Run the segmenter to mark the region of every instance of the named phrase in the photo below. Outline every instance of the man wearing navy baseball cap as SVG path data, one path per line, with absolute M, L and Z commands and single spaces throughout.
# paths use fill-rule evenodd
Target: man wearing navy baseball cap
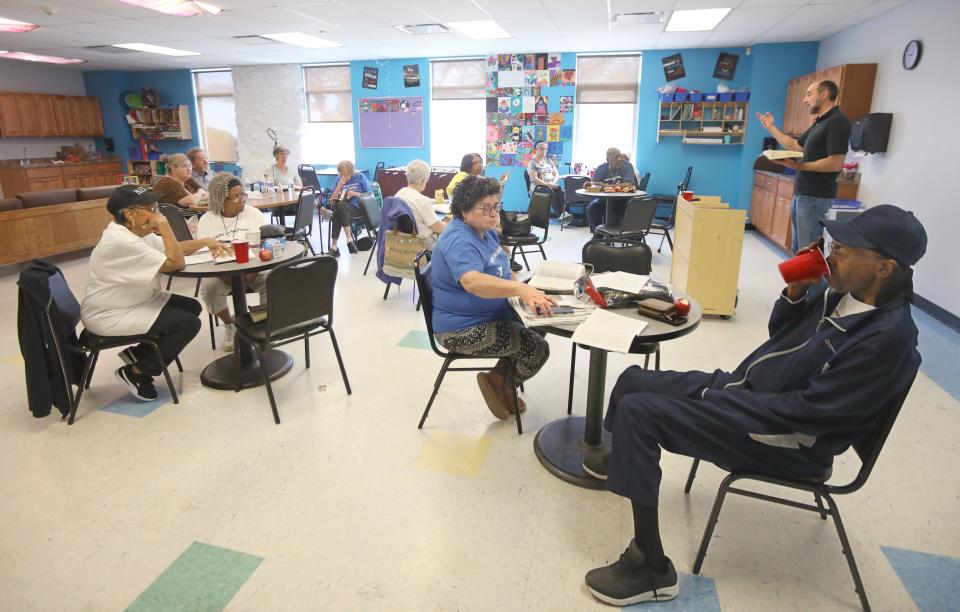
M 158 397 L 153 381 L 199 331 L 202 308 L 197 300 L 160 290 L 160 274 L 182 270 L 185 265 L 184 257 L 206 246 L 215 253 L 226 254 L 228 250 L 211 238 L 178 242 L 165 216 L 158 209 L 159 196 L 143 186 L 125 185 L 116 188 L 105 206 L 113 217 L 90 256 L 88 284 L 81 306 L 81 319 L 86 329 L 101 336 L 121 336 L 151 334 L 160 350 L 159 358 L 151 346 L 142 344 L 123 350 L 119 355 L 125 363 L 114 375 L 137 399 L 151 401 Z
M 908 303 L 913 299 L 912 267 L 925 253 L 928 236 L 914 214 L 888 204 L 868 209 L 850 221 L 822 221 L 833 241 L 828 259 L 830 277 L 788 284 L 775 305 L 768 325 L 771 337 L 731 372 L 652 372 L 633 366 L 621 375 L 611 395 L 604 427 L 613 433 L 610 452 L 583 453 L 583 468 L 588 474 L 607 481 L 607 489 L 631 500 L 635 536 L 617 562 L 587 572 L 586 586 L 601 601 L 620 606 L 675 598 L 678 592 L 677 572 L 663 550 L 659 532 L 660 449 L 715 463 L 729 470 L 826 480 L 835 457 L 874 432 L 886 409 L 908 390 L 918 370 L 917 332 Z M 822 237 L 808 248 L 821 247 Z

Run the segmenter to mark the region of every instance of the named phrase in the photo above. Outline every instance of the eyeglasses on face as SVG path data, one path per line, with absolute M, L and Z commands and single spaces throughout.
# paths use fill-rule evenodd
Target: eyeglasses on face
M 242 193 L 236 196 L 229 196 L 225 199 L 231 200 L 235 202 L 245 202 L 247 199 L 247 195 L 246 193 Z
M 148 212 L 155 213 L 159 212 L 159 204 L 154 204 L 151 206 L 133 206 L 132 208 L 143 210 Z
M 853 248 L 836 241 L 831 241 L 826 245 L 830 253 L 853 253 Z M 880 257 L 886 258 L 889 257 L 885 255 L 879 250 L 867 247 L 857 250 L 867 251 Z
M 490 215 L 497 214 L 501 211 L 503 207 L 501 203 L 490 206 L 484 206 L 480 207 L 481 212 L 485 215 Z

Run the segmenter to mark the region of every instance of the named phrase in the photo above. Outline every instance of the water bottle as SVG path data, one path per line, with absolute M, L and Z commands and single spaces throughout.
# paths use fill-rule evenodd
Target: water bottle
M 274 192 L 274 183 L 272 177 L 268 176 L 269 175 L 264 175 L 264 182 L 266 186 L 266 192 Z

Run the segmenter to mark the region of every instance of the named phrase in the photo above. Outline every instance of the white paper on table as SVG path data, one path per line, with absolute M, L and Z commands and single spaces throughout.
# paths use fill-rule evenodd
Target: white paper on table
M 646 322 L 617 314 L 608 310 L 596 309 L 577 328 L 572 337 L 573 342 L 620 353 L 628 353 L 631 345 L 636 336 L 647 326 Z
M 617 271 L 591 275 L 591 280 L 596 288 L 604 287 L 636 294 L 640 292 L 649 279 L 649 275 L 640 275 Z

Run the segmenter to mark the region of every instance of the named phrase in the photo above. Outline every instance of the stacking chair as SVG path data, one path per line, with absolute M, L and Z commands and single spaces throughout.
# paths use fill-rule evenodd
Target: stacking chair
M 429 340 L 433 352 L 444 360 L 437 378 L 431 395 L 418 425 L 418 429 L 422 429 L 431 407 L 437 395 L 445 375 L 450 371 L 469 371 L 473 372 L 488 371 L 490 367 L 450 367 L 456 360 L 496 360 L 492 357 L 481 357 L 456 353 L 443 350 L 436 343 L 432 322 L 433 306 L 432 300 L 433 296 L 431 273 L 428 251 L 422 251 L 417 257 L 415 264 L 415 274 L 416 282 L 420 292 L 422 309 Z M 523 434 L 521 416 L 516 394 L 514 394 L 514 408 L 518 434 Z M 508 378 L 512 378 L 515 374 L 509 371 Z
M 638 191 L 646 191 L 651 176 L 651 172 L 647 172 L 642 175 L 638 184 Z
M 650 233 L 662 234 L 661 242 L 657 249 L 660 254 L 664 238 L 667 242 L 672 252 L 673 245 L 669 232 L 674 228 L 676 216 L 676 198 L 684 191 L 688 190 L 692 176 L 693 167 L 689 166 L 683 179 L 677 186 L 677 192 L 672 196 L 665 194 L 659 194 L 654 196 L 660 204 L 666 204 L 670 206 L 669 213 L 665 216 L 655 216 L 654 220 L 650 227 Z
M 756 473 L 724 469 L 729 472 L 721 483 L 701 541 L 693 568 L 693 574 L 699 574 L 726 495 L 729 493 L 818 513 L 822 520 L 832 517 L 862 608 L 865 612 L 869 612 L 870 607 L 849 541 L 836 503 L 831 495 L 853 493 L 865 485 L 913 383 L 915 378 L 910 378 L 903 390 L 878 411 L 874 430 L 852 446 L 861 462 L 860 470 L 852 481 L 843 485 L 827 484 L 833 471 L 829 468 L 822 474 L 806 478 L 785 476 L 771 473 Z M 752 480 L 767 483 L 813 494 L 816 505 L 733 487 L 738 480 Z M 694 481 L 700 460 L 695 458 L 683 491 L 688 495 Z M 915 373 L 919 365 L 919 355 L 915 354 L 911 370 Z
M 586 206 L 591 202 L 591 198 L 577 194 L 576 190 L 581 189 L 585 183 L 589 181 L 589 177 L 580 175 L 569 175 L 563 179 L 564 183 L 564 212 L 569 213 L 575 216 L 585 216 Z M 560 222 L 560 230 L 563 231 L 564 223 Z
M 190 231 L 186 221 L 180 211 L 179 207 L 168 204 L 159 204 L 160 211 L 167 219 L 173 233 L 178 242 L 188 241 L 194 239 Z M 198 296 L 202 279 L 198 278 L 195 289 L 194 297 Z M 171 287 L 173 276 L 169 274 L 166 289 L 168 292 Z
M 304 187 L 300 194 L 296 210 L 294 225 L 291 227 L 284 227 L 286 239 L 291 240 L 295 240 L 304 244 L 308 247 L 312 255 L 316 254 L 309 238 L 312 233 L 313 223 L 313 217 L 317 199 L 315 190 L 311 187 Z
M 360 214 L 365 228 L 367 232 L 373 240 L 373 245 L 370 250 L 370 254 L 364 270 L 363 275 L 367 274 L 370 265 L 377 248 L 377 236 L 379 231 L 381 219 L 381 209 L 373 193 L 364 193 L 359 196 L 360 210 Z
M 152 348 L 155 352 L 159 362 L 164 363 L 155 337 L 148 334 L 114 337 L 100 336 L 84 329 L 74 343 L 72 339 L 67 346 L 61 346 L 55 329 L 59 327 L 74 330 L 80 321 L 80 306 L 59 269 L 49 279 L 50 302 L 46 304 L 38 304 L 42 309 L 47 329 L 52 340 L 51 347 L 55 352 L 64 376 L 64 383 L 70 402 L 68 424 L 73 424 L 83 391 L 89 388 L 100 351 L 108 349 L 124 347 L 142 343 Z M 84 364 L 75 396 L 71 384 L 67 377 L 69 353 L 82 355 Z M 164 366 L 163 373 L 174 404 L 179 403 L 178 395 L 167 368 Z M 184 371 L 178 357 L 176 363 L 180 371 Z
M 614 272 L 618 271 L 642 275 L 650 274 L 652 267 L 652 252 L 648 245 L 642 242 L 619 240 L 591 240 L 583 246 L 581 260 L 592 265 L 594 273 Z M 659 343 L 647 343 L 639 344 L 635 342 L 631 348 L 630 353 L 645 355 L 644 368 L 648 367 L 651 354 L 655 355 L 655 369 L 660 370 L 660 354 Z M 575 376 L 575 368 L 577 344 L 572 342 L 570 375 L 568 395 L 568 406 L 567 415 L 572 414 L 572 406 Z
M 514 235 L 501 234 L 500 239 L 501 245 L 511 248 L 510 259 L 512 265 L 515 255 L 519 252 L 527 269 L 530 269 L 526 254 L 539 252 L 544 260 L 548 259 L 542 246 L 547 239 L 549 230 L 550 194 L 534 190 L 528 209 L 528 219 L 532 227 L 543 229 L 543 234 L 539 237 L 534 233 Z M 536 247 L 537 250 L 525 250 L 529 247 Z
M 379 210 L 374 194 L 370 193 L 363 193 L 358 196 L 358 200 L 360 204 L 359 210 L 351 205 L 350 210 L 351 228 L 356 240 L 357 228 L 357 223 L 364 223 L 364 212 L 365 206 L 364 202 L 372 203 L 373 206 Z M 328 244 L 332 244 L 332 234 L 333 220 L 328 220 Z M 322 249 L 322 238 L 321 240 L 321 251 Z M 367 233 L 370 233 L 369 228 Z
M 655 197 L 641 196 L 630 199 L 627 203 L 621 224 L 602 224 L 596 227 L 596 236 L 601 239 L 632 240 L 638 240 L 645 243 L 645 237 L 649 232 L 659 203 Z
M 268 273 L 266 285 L 268 304 L 267 317 L 263 321 L 253 322 L 249 313 L 243 313 L 236 317 L 236 342 L 246 342 L 252 347 L 259 361 L 275 423 L 281 423 L 270 380 L 263 368 L 263 361 L 259 359 L 263 351 L 300 340 L 304 342 L 305 367 L 310 368 L 309 337 L 329 332 L 344 384 L 348 395 L 352 393 L 333 327 L 334 290 L 337 274 L 337 261 L 333 257 L 321 256 L 294 260 L 277 266 Z
M 377 181 L 379 172 L 380 170 L 385 168 L 385 163 L 382 161 L 376 163 L 373 175 L 371 181 Z

